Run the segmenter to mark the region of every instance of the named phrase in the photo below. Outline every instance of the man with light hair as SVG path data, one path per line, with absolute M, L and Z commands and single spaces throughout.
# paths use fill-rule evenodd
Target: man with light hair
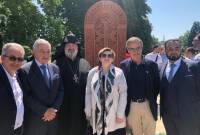
M 126 48 L 131 57 L 131 58 L 126 59 L 120 63 L 120 65 L 125 75 L 127 83 L 128 89 L 127 103 L 126 112 L 128 127 L 133 131 L 131 132 L 135 135 L 155 135 L 155 131 L 157 116 L 157 103 L 156 103 L 158 92 L 159 94 L 159 78 L 158 65 L 152 61 L 147 60 L 142 58 L 143 43 L 141 39 L 137 37 L 132 37 L 127 40 L 126 44 Z
M 32 61 L 25 64 L 22 67 L 19 74 L 22 81 L 22 85 L 24 89 L 25 97 L 25 107 L 26 111 L 24 121 L 24 135 L 57 135 L 58 131 L 58 125 L 57 116 L 62 102 L 63 96 L 63 91 L 59 72 L 59 68 L 54 64 L 49 62 L 50 57 L 51 53 L 51 44 L 44 39 L 37 39 L 33 46 L 33 54 L 34 58 Z
M 21 135 L 22 133 L 22 127 L 24 119 L 24 111 L 23 94 L 21 86 L 21 83 L 18 78 L 17 71 L 21 66 L 24 59 L 24 53 L 25 55 L 24 49 L 20 44 L 16 43 L 8 43 L 3 46 L 2 51 L 1 57 L 2 61 L 2 64 L 0 64 L 0 109 L 1 107 L 0 116 L 0 133 L 3 135 Z

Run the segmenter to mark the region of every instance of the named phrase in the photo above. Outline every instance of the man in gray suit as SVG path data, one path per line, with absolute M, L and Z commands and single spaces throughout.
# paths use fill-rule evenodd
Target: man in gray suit
M 163 66 L 160 73 L 161 79 L 161 87 L 160 91 L 161 101 L 161 114 L 166 131 L 168 135 L 199 135 L 200 123 L 200 67 L 200 63 L 186 63 L 181 56 L 181 47 L 179 39 L 173 39 L 169 40 L 165 43 L 165 48 L 166 54 L 169 60 Z
M 51 52 L 51 46 L 49 42 L 43 39 L 39 39 L 34 42 L 33 48 L 33 52 L 34 60 L 30 62 L 25 64 L 21 69 L 19 74 L 21 79 L 23 88 L 24 88 L 25 106 L 26 112 L 25 110 L 24 127 L 24 135 L 56 135 L 58 126 L 57 123 L 57 113 L 62 103 L 63 95 L 63 90 L 61 86 L 61 80 L 59 74 L 59 68 L 54 64 L 48 64 Z

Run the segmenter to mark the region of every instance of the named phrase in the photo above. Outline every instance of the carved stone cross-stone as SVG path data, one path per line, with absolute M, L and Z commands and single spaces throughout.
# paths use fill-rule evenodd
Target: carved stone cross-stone
M 85 48 L 85 56 L 92 66 L 96 66 L 98 63 L 98 51 L 104 47 L 109 47 L 113 49 L 116 53 L 116 57 L 115 62 L 116 65 L 119 65 L 120 61 L 124 59 L 125 51 L 125 45 L 127 33 L 127 19 L 126 15 L 120 6 L 110 0 L 100 0 L 92 6 L 90 8 L 87 12 L 85 16 L 84 28 Z

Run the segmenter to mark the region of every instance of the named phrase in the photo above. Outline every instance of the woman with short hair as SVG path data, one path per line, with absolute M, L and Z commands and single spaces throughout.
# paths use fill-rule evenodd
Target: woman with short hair
M 110 48 L 107 47 L 102 49 L 98 52 L 99 66 L 95 67 L 89 71 L 88 77 L 87 80 L 86 92 L 85 103 L 85 112 L 86 116 L 92 127 L 93 131 L 93 135 L 124 135 L 126 134 L 125 127 L 126 125 L 125 110 L 127 102 L 127 86 L 125 78 L 122 70 L 118 68 L 113 65 L 113 62 L 115 58 L 115 52 Z

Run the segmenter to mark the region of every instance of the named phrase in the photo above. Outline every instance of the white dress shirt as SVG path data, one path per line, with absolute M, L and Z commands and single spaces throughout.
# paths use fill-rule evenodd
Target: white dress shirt
M 161 55 L 157 53 L 151 52 L 152 53 L 148 53 L 145 57 L 145 59 L 153 61 L 156 63 L 157 63 L 159 69 L 161 69 L 163 61 L 162 62 L 162 58 Z
M 181 58 L 178 59 L 178 60 L 174 62 L 175 66 L 173 72 L 173 76 L 174 76 L 180 66 L 181 62 Z M 165 71 L 167 79 L 168 79 L 170 70 L 171 70 L 171 67 L 170 66 L 171 64 L 168 59 L 168 63 Z
M 15 101 L 17 108 L 17 110 L 15 122 L 14 129 L 16 129 L 22 126 L 24 118 L 24 110 L 23 97 L 23 93 L 21 88 L 17 80 L 16 75 L 16 74 L 13 76 L 12 76 L 8 73 L 4 67 L 3 67 L 9 80 L 13 93 Z

